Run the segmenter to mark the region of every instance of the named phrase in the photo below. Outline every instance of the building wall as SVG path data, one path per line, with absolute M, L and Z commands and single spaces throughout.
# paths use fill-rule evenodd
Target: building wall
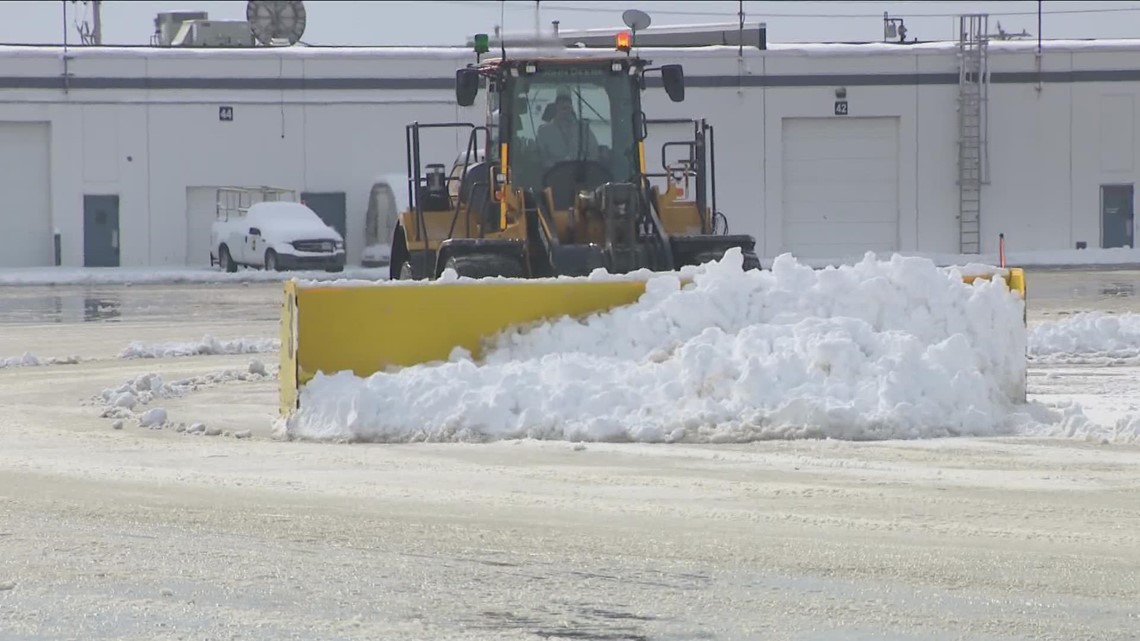
M 345 192 L 349 261 L 360 261 L 368 193 L 375 176 L 405 171 L 404 125 L 412 121 L 479 120 L 480 110 L 455 108 L 450 84 L 456 67 L 470 61 L 467 51 L 390 50 L 192 51 L 71 49 L 69 87 L 64 91 L 59 50 L 0 47 L 0 137 L 17 130 L 46 132 L 48 172 L 31 172 L 25 205 L 0 208 L 0 224 L 26 237 L 61 232 L 63 265 L 83 265 L 84 194 L 120 195 L 121 265 L 206 264 L 208 223 L 202 220 L 201 190 L 212 186 L 271 184 L 307 191 Z M 767 258 L 797 247 L 785 203 L 805 199 L 783 190 L 798 179 L 784 172 L 799 151 L 785 149 L 785 132 L 792 129 L 810 137 L 813 122 L 830 137 L 867 135 L 859 123 L 894 121 L 890 141 L 897 149 L 893 199 L 869 189 L 851 196 L 898 209 L 880 220 L 898 219 L 894 250 L 948 253 L 957 252 L 957 61 L 952 47 L 874 47 L 862 48 L 775 48 L 765 52 L 720 48 L 647 53 L 655 63 L 684 62 L 689 83 L 687 101 L 675 105 L 652 82 L 643 99 L 650 118 L 705 117 L 715 126 L 718 207 L 728 215 L 731 233 L 753 233 Z M 988 183 L 982 193 L 983 252 L 995 251 L 998 233 L 1005 233 L 1011 248 L 1029 250 L 1101 245 L 1100 185 L 1137 183 L 1137 95 L 1140 91 L 1140 45 L 1049 47 L 1042 59 L 1043 81 L 1038 89 L 1035 53 L 994 44 L 990 56 Z M 0 266 L 47 264 L 54 260 L 50 238 L 28 239 L 34 250 L 0 253 Z M 425 161 L 451 162 L 464 142 L 452 132 L 432 132 L 424 139 Z M 852 179 L 869 161 L 857 153 L 834 151 L 850 157 L 815 163 L 813 171 L 831 165 L 839 182 Z M 822 197 L 820 221 L 867 219 L 856 203 L 843 207 Z M 647 147 L 649 164 L 659 168 L 661 135 L 654 133 Z M 820 225 L 812 232 L 842 240 L 844 225 Z M 847 115 L 836 116 L 834 106 L 837 89 L 846 90 Z M 220 122 L 218 109 L 231 105 L 234 121 Z M 27 222 L 27 210 L 49 218 L 46 224 Z M 2 161 L 11 162 L 16 146 L 4 145 Z

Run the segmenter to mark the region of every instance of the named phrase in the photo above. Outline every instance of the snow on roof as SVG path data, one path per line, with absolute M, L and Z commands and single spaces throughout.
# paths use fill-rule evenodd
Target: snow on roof
M 907 44 L 875 42 L 871 43 L 769 43 L 768 48 L 769 52 L 814 55 L 887 54 L 920 54 L 957 52 L 959 44 L 955 41 L 937 41 Z M 1129 50 L 1140 51 L 1140 39 L 1108 39 L 1098 40 L 1042 40 L 1041 47 L 1043 52 L 1068 52 L 1098 50 Z M 995 40 L 988 43 L 988 49 L 991 53 L 998 52 L 1035 52 L 1039 43 L 1035 40 Z
M 463 60 L 475 61 L 470 47 L 313 47 L 309 46 L 228 48 L 85 46 L 74 46 L 66 49 L 69 57 L 201 58 L 262 57 L 306 58 L 385 58 Z M 957 41 L 937 41 L 908 44 L 875 42 L 861 43 L 769 43 L 764 51 L 749 47 L 742 49 L 747 56 L 786 55 L 827 56 L 944 54 L 958 51 Z M 1040 47 L 1047 52 L 1114 51 L 1140 51 L 1140 39 L 1089 39 L 1085 40 L 1043 40 Z M 702 56 L 717 57 L 728 55 L 736 56 L 740 50 L 737 46 L 714 45 L 699 47 L 637 47 L 635 53 L 647 57 L 658 55 Z M 0 57 L 60 57 L 64 52 L 64 47 L 51 45 L 0 45 Z M 1035 39 L 1005 41 L 995 40 L 989 43 L 990 52 L 1033 52 L 1039 46 Z M 568 47 L 560 50 L 563 55 L 598 56 L 620 55 L 614 50 L 602 47 L 588 48 Z M 507 47 L 508 57 L 524 57 L 530 55 L 550 55 L 550 49 L 528 49 Z M 498 54 L 496 49 L 485 56 L 490 57 Z

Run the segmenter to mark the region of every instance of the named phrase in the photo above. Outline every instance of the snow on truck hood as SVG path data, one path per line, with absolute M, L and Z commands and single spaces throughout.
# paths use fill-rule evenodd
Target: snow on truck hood
M 266 202 L 256 204 L 250 207 L 247 214 L 247 221 L 251 227 L 260 227 L 264 236 L 272 236 L 290 240 L 305 239 L 328 239 L 343 240 L 339 233 L 327 224 L 308 207 L 300 203 L 284 202 Z
M 478 441 L 514 438 L 599 441 L 706 442 L 786 438 L 881 439 L 1012 433 L 1033 419 L 1009 399 L 1024 379 L 1026 342 L 1021 303 L 1000 280 L 963 283 L 959 269 L 939 269 L 930 260 L 899 257 L 816 271 L 785 255 L 776 259 L 771 271 L 743 271 L 741 253 L 734 249 L 721 261 L 697 271 L 693 285 L 683 286 L 675 274 L 654 275 L 640 301 L 581 321 L 567 318 L 499 336 L 479 363 L 457 349 L 449 362 L 421 365 L 360 379 L 351 372 L 320 373 L 301 390 L 301 408 L 285 428 L 296 439 L 363 441 Z

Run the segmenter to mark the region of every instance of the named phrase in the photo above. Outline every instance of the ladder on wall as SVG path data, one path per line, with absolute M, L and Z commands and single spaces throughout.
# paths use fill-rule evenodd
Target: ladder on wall
M 981 249 L 981 192 L 983 184 L 988 184 L 987 107 L 989 73 L 987 61 L 988 14 L 973 14 L 959 16 L 958 156 L 959 215 L 960 254 L 979 254 Z

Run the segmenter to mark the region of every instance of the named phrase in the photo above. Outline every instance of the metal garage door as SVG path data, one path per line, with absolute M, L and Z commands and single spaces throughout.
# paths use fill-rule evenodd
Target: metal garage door
M 215 219 L 217 195 L 217 186 L 193 186 L 186 189 L 187 246 L 186 264 L 192 266 L 204 266 L 210 264 L 210 237 L 211 225 Z
M 48 123 L 19 122 L 0 122 L 0 210 L 0 267 L 30 267 L 55 265 L 50 206 L 50 127 Z
M 898 199 L 898 118 L 788 118 L 783 120 L 782 158 L 783 210 L 783 250 L 803 258 L 842 258 L 861 255 L 867 251 L 890 252 L 898 249 L 899 204 Z

